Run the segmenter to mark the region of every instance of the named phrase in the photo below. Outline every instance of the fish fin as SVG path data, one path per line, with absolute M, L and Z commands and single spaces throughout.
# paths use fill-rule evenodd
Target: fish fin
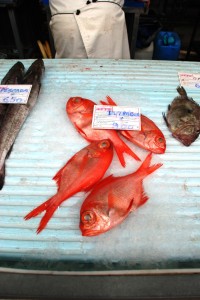
M 150 165 L 152 157 L 152 152 L 150 152 L 145 159 L 139 168 L 136 172 L 136 173 L 140 173 L 140 175 L 145 177 L 146 176 L 152 173 L 163 165 L 162 163 L 155 164 L 151 166 Z
M 141 188 L 143 189 L 142 192 L 141 203 L 140 201 L 139 206 L 141 206 L 146 203 L 149 199 L 149 198 L 146 194 L 143 187 Z
M 117 106 L 117 105 L 114 101 L 110 96 L 106 96 L 107 102 L 102 100 L 99 102 L 103 105 L 110 105 Z
M 5 163 L 4 163 L 0 171 L 0 190 L 3 188 L 5 180 Z
M 100 103 L 103 105 L 108 105 L 108 103 L 106 101 L 100 100 Z
M 169 124 L 166 117 L 165 113 L 163 113 L 162 112 L 163 118 L 167 126 L 168 128 L 169 126 Z
M 135 160 L 140 161 L 140 158 L 125 144 L 120 138 L 121 142 L 120 144 L 116 144 L 116 146 L 114 143 L 114 147 L 118 156 L 119 159 L 122 166 L 125 167 L 126 165 L 125 160 L 123 154 L 126 153 L 133 157 Z
M 47 209 L 53 197 L 49 199 L 34 209 L 23 218 L 26 220 L 28 220 L 34 217 L 35 217 L 40 214 Z
M 114 101 L 110 96 L 106 96 L 106 98 L 109 104 L 114 106 L 118 106 L 117 105 Z
M 55 181 L 58 187 L 60 186 L 62 175 L 63 171 L 66 166 L 66 163 L 54 176 L 52 179 Z
M 75 123 L 73 123 L 76 129 L 86 140 L 90 141 L 84 131 L 74 122 Z
M 53 205 L 49 205 L 44 215 L 41 220 L 36 232 L 37 232 L 38 235 L 47 225 L 47 224 L 53 215 L 54 213 L 57 209 L 59 205 L 55 203 Z

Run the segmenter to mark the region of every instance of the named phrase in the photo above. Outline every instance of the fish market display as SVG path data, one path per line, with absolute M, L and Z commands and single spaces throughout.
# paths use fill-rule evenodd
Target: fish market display
M 57 193 L 48 200 L 36 208 L 24 217 L 27 220 L 36 216 L 42 212 L 45 211 L 38 228 L 37 233 L 41 232 L 46 226 L 53 214 L 62 202 L 66 200 L 73 195 L 81 191 L 87 191 L 91 189 L 93 185 L 101 179 L 105 173 L 109 166 L 112 160 L 113 154 L 113 146 L 109 140 L 103 140 L 99 141 L 93 142 L 91 144 L 82 149 L 73 156 L 60 170 L 53 178 L 57 183 L 58 187 Z
M 18 84 L 22 83 L 25 68 L 24 65 L 20 62 L 16 62 L 7 73 L 1 82 L 1 85 L 14 84 Z M 2 129 L 2 123 L 4 119 L 6 112 L 6 111 L 9 106 L 8 104 L 4 104 L 0 103 L 0 132 Z M 5 163 L 4 163 L 0 170 L 0 188 L 2 187 L 4 183 L 5 173 Z M 7 156 L 8 158 L 9 153 L 8 151 Z M 11 103 L 10 105 L 12 105 Z
M 138 146 L 142 148 L 157 154 L 162 154 L 165 152 L 166 148 L 166 141 L 164 136 L 160 129 L 158 128 L 154 122 L 147 117 L 145 115 L 141 114 L 141 129 L 140 131 L 136 130 L 119 130 L 120 134 L 126 138 L 128 140 Z M 108 103 L 101 101 L 102 104 L 117 105 L 111 98 L 111 97 L 107 96 L 107 99 Z
M 32 86 L 28 101 L 26 104 L 18 104 L 8 105 L 4 118 L 2 122 L 0 133 L 0 170 L 3 168 L 6 158 L 22 126 L 30 112 L 34 106 L 37 100 L 39 93 L 41 85 L 41 79 L 44 69 L 44 64 L 42 59 L 38 59 L 34 61 L 25 74 L 23 78 L 23 84 L 32 84 Z M 3 186 L 4 182 L 4 178 L 2 176 L 0 179 L 0 190 Z
M 80 229 L 83 236 L 95 236 L 105 232 L 118 225 L 133 211 L 142 205 L 148 200 L 148 196 L 144 193 L 143 182 L 144 178 L 162 166 L 160 163 L 150 166 L 152 155 L 151 151 L 136 172 L 125 176 L 115 177 L 111 175 L 107 177 L 97 184 L 88 196 L 87 196 L 82 205 L 80 213 Z
M 180 141 L 184 146 L 190 146 L 198 137 L 200 133 L 200 106 L 193 99 L 188 97 L 186 92 L 184 88 L 181 86 L 176 89 L 180 95 L 176 97 L 168 107 L 168 112 L 167 110 L 166 116 L 163 112 L 164 121 L 165 119 L 166 124 L 171 132 L 173 137 Z
M 95 103 L 93 101 L 79 97 L 71 97 L 67 102 L 66 106 L 66 110 L 69 118 L 79 133 L 87 140 L 91 142 L 96 140 L 107 139 L 111 140 L 115 149 L 121 164 L 124 168 L 125 162 L 123 154 L 126 153 L 133 157 L 135 160 L 140 160 L 138 156 L 124 143 L 115 130 L 103 129 L 92 129 L 92 122 L 93 110 Z

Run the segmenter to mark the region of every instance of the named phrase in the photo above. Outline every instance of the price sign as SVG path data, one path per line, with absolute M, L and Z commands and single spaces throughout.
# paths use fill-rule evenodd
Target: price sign
M 29 95 L 32 87 L 32 85 L 0 85 L 0 103 L 7 104 L 26 104 L 28 100 Z
M 131 107 L 123 106 L 98 105 L 95 105 L 94 108 L 93 113 L 92 128 L 97 129 L 105 129 L 126 130 L 141 130 L 141 124 L 140 109 Z

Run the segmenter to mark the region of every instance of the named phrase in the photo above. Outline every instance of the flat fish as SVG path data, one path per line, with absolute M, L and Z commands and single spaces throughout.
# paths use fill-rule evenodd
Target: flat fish
M 162 113 L 167 126 L 171 132 L 173 137 L 180 141 L 184 146 L 190 146 L 198 137 L 200 133 L 200 108 L 199 104 L 194 101 L 193 99 L 188 97 L 185 89 L 180 85 L 177 89 L 179 96 L 175 98 L 172 102 L 168 107 L 167 113 Z
M 22 83 L 25 84 L 32 84 L 32 86 L 28 101 L 26 104 L 17 104 L 9 105 L 7 109 L 6 108 L 6 113 L 2 122 L 0 133 L 0 170 L 4 167 L 6 158 L 11 149 L 16 138 L 21 128 L 36 102 L 38 97 L 41 85 L 41 81 L 42 75 L 44 71 L 44 63 L 42 59 L 36 59 L 32 64 L 24 75 Z M 5 174 L 1 174 L 0 181 L 0 190 L 3 187 Z

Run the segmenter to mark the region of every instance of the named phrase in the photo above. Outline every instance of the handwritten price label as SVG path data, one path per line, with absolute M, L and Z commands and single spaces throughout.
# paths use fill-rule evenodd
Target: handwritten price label
M 93 113 L 92 128 L 97 129 L 105 129 L 126 130 L 141 130 L 141 126 L 140 109 L 131 107 L 121 106 L 99 105 L 95 105 L 94 108 Z
M 179 77 L 180 83 L 182 86 L 193 88 L 200 88 L 200 74 L 196 73 L 197 74 L 187 73 L 182 73 L 180 72 L 178 73 Z
M 26 104 L 28 100 L 29 95 L 32 87 L 32 85 L 0 85 L 0 103 L 7 104 Z

